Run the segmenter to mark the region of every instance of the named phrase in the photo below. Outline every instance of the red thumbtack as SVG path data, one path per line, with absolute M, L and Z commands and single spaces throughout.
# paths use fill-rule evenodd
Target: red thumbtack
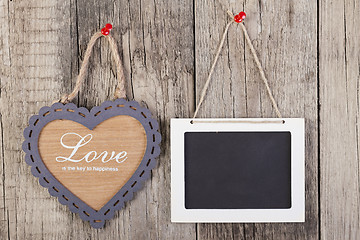
M 245 12 L 240 12 L 240 13 L 234 16 L 234 21 L 238 23 L 242 22 L 245 18 L 246 16 Z
M 112 25 L 109 23 L 108 22 L 105 26 L 105 29 L 106 27 L 109 31 L 110 30 L 112 29 Z
M 103 29 L 102 27 L 101 33 L 105 36 L 109 34 L 111 29 L 112 29 L 112 25 L 108 23 L 107 23 Z

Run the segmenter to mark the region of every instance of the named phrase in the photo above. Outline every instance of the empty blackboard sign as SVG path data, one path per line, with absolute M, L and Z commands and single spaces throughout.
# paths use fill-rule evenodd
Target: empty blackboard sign
M 291 136 L 290 132 L 186 132 L 185 137 L 185 208 L 190 209 L 256 209 L 291 208 Z
M 171 188 L 172 222 L 299 222 L 304 221 L 305 210 L 304 177 L 304 119 L 299 119 L 171 119 L 171 171 L 172 179 Z

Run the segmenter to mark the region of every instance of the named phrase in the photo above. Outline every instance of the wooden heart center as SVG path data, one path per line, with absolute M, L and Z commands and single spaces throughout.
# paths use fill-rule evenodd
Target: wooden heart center
M 55 120 L 48 123 L 41 131 L 39 136 L 38 145 L 40 157 L 51 174 L 70 191 L 89 206 L 95 210 L 100 210 L 127 182 L 134 173 L 140 164 L 144 156 L 147 144 L 147 140 L 145 130 L 140 122 L 131 116 L 121 115 L 107 119 L 91 130 L 79 123 L 69 120 Z

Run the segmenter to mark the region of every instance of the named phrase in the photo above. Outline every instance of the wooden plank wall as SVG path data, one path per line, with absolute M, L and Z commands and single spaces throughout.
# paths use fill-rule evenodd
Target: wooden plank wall
M 359 111 L 360 45 L 360 5 L 358 0 L 278 1 L 227 0 L 221 4 L 214 0 L 133 1 L 117 0 L 19 1 L 0 0 L 0 124 L 1 156 L 0 201 L 0 239 L 360 239 Z M 170 174 L 169 121 L 171 117 L 189 117 L 193 112 L 223 30 L 228 19 L 225 8 L 236 13 L 244 9 L 248 16 L 245 22 L 268 78 L 276 100 L 284 117 L 306 117 L 306 222 L 293 224 L 174 224 L 170 222 Z M 113 34 L 118 43 L 128 81 L 127 88 L 128 96 L 147 106 L 158 119 L 163 137 L 162 152 L 151 178 L 140 192 L 100 230 L 93 229 L 46 192 L 31 175 L 21 150 L 22 133 L 30 116 L 62 95 L 71 91 L 88 41 L 94 31 L 101 28 L 107 21 L 114 24 Z M 200 117 L 276 117 L 239 26 L 233 24 L 230 29 L 206 98 L 199 114 Z M 90 74 L 75 103 L 90 108 L 111 97 L 115 88 L 114 68 L 106 41 L 97 43 L 91 63 Z
M 319 77 L 318 81 L 319 91 L 319 123 L 320 184 L 320 225 L 323 237 L 328 236 L 334 239 L 360 239 L 360 234 L 360 179 L 359 146 L 359 111 L 360 51 L 360 34 L 359 30 L 360 16 L 360 2 L 355 0 L 337 1 L 320 1 L 319 10 Z M 334 22 L 333 19 L 340 19 Z

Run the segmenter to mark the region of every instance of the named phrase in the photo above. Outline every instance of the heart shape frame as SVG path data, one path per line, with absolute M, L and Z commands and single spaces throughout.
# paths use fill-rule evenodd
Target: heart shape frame
M 75 104 L 71 103 L 64 104 L 60 103 L 56 103 L 49 107 L 40 108 L 39 115 L 33 115 L 29 120 L 29 126 L 24 131 L 24 136 L 23 149 L 26 154 L 25 159 L 26 163 L 31 166 L 31 171 L 34 176 L 38 178 L 40 185 L 48 189 L 50 195 L 57 197 L 60 203 L 69 207 L 70 211 L 79 214 L 84 221 L 89 221 L 91 226 L 95 228 L 100 228 L 104 226 L 106 220 L 111 219 L 114 215 L 115 211 L 119 210 L 123 207 L 125 202 L 133 199 L 133 193 L 141 189 L 143 183 L 150 175 L 150 170 L 156 166 L 156 162 L 155 158 L 160 155 L 160 148 L 161 136 L 158 130 L 159 126 L 157 121 L 152 118 L 149 110 L 140 106 L 136 101 L 127 101 L 124 99 L 117 99 L 113 101 L 107 101 L 98 106 L 94 107 L 90 111 L 83 107 L 78 108 Z M 112 198 L 98 211 L 93 209 L 71 192 L 59 182 L 47 168 L 40 156 L 38 146 L 38 141 L 41 130 L 51 121 L 62 119 L 71 120 L 81 124 L 90 130 L 94 129 L 97 125 L 112 117 L 121 115 L 125 115 L 133 117 L 141 123 L 146 133 L 147 144 L 144 156 L 134 173 L 130 178 Z

